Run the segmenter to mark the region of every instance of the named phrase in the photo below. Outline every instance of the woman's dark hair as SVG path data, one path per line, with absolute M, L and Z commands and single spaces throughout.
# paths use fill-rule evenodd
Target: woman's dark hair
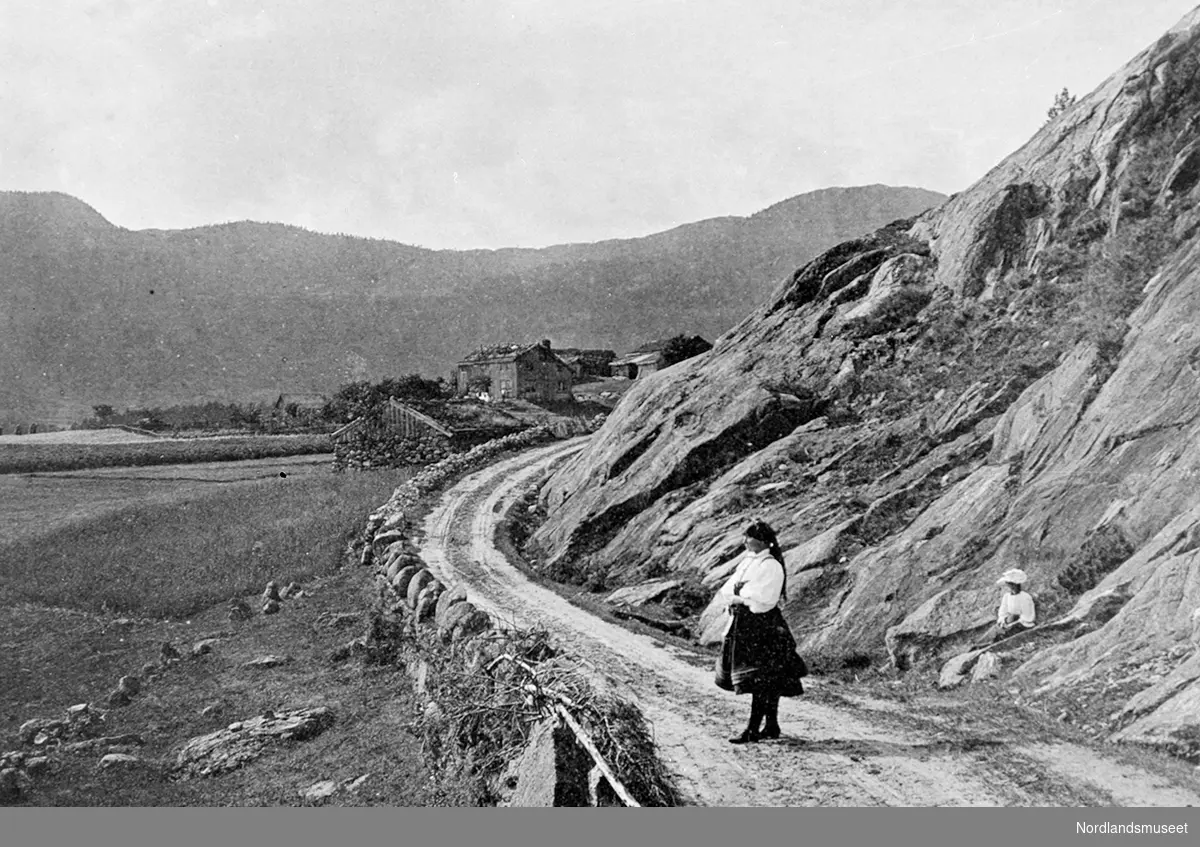
M 765 521 L 756 520 L 747 525 L 744 531 L 745 536 L 759 541 L 765 544 L 772 557 L 777 560 L 783 569 L 783 584 L 781 588 L 781 599 L 786 600 L 787 573 L 781 548 L 774 530 Z

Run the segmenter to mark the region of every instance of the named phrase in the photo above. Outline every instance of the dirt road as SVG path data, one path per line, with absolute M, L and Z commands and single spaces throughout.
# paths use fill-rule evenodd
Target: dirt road
M 696 804 L 714 806 L 889 806 L 1200 805 L 1200 793 L 1133 765 L 1108 759 L 1079 744 L 1023 745 L 983 732 L 975 734 L 916 720 L 892 703 L 824 697 L 821 680 L 811 680 L 809 696 L 780 702 L 781 740 L 734 747 L 726 739 L 743 728 L 750 698 L 733 696 L 714 687 L 710 670 L 688 663 L 679 651 L 596 618 L 548 590 L 530 583 L 493 545 L 496 526 L 507 507 L 584 444 L 577 439 L 529 452 L 468 476 L 447 492 L 426 520 L 420 549 L 424 560 L 446 585 L 465 585 L 471 602 L 518 626 L 541 625 L 551 631 L 575 653 L 631 688 L 652 725 L 662 761 L 675 773 L 680 790 Z

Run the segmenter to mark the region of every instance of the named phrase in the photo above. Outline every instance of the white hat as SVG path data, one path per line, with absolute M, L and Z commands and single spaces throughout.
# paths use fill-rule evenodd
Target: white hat
M 1020 569 L 1013 568 L 1006 571 L 1001 575 L 996 584 L 1002 584 L 1009 583 L 1022 584 L 1026 582 L 1028 577 L 1024 571 Z

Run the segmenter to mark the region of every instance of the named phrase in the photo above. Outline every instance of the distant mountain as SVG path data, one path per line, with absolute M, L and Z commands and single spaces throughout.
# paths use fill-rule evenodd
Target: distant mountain
M 283 391 L 331 391 L 344 382 L 413 372 L 446 376 L 456 360 L 476 345 L 549 338 L 557 345 L 625 350 L 649 339 L 683 332 L 716 338 L 768 295 L 780 278 L 833 244 L 927 209 L 945 198 L 931 191 L 875 186 L 821 190 L 791 198 L 748 217 L 717 217 L 641 238 L 530 249 L 434 251 L 383 240 L 320 234 L 281 224 L 242 222 L 171 231 L 122 229 L 74 197 L 56 193 L 0 192 L 0 425 L 18 422 L 66 423 L 84 416 L 93 404 L 164 405 L 203 399 L 262 400 Z

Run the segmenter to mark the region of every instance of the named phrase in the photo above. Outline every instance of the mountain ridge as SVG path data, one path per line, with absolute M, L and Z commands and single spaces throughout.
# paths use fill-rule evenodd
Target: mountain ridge
M 483 344 L 550 337 L 559 346 L 624 348 L 680 332 L 715 336 L 742 317 L 747 299 L 762 299 L 780 267 L 792 267 L 843 237 L 922 210 L 943 196 L 922 190 L 867 186 L 798 195 L 750 216 L 706 219 L 639 239 L 494 251 L 436 251 L 390 241 L 312 232 L 283 223 L 233 222 L 180 230 L 128 230 L 111 223 L 84 201 L 59 193 L 0 192 L 0 296 L 8 305 L 0 349 L 0 425 L 40 419 L 61 425 L 85 416 L 92 405 L 167 405 L 201 398 L 240 401 L 287 391 L 332 391 L 345 382 L 414 372 L 445 376 L 462 351 Z

